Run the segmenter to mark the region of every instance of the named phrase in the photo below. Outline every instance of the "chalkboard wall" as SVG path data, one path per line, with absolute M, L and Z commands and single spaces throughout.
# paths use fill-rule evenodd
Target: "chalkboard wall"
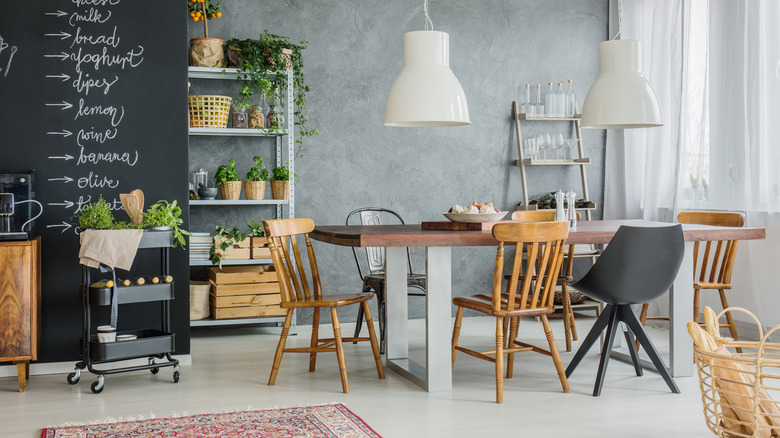
M 117 220 L 128 220 L 118 196 L 139 188 L 145 193 L 146 207 L 158 200 L 178 200 L 184 211 L 185 229 L 188 225 L 187 183 L 187 57 L 186 2 L 178 1 L 138 0 L 38 0 L 4 5 L 0 21 L 0 172 L 34 168 L 34 197 L 44 205 L 43 215 L 35 222 L 34 234 L 43 236 L 42 327 L 38 358 L 43 361 L 65 361 L 78 359 L 81 328 L 81 311 L 78 289 L 81 268 L 77 261 L 78 236 L 73 217 L 90 201 L 102 195 L 112 206 Z M 177 354 L 189 353 L 188 270 L 186 252 L 178 248 L 172 251 L 171 271 L 176 281 L 173 320 Z M 119 316 L 119 329 L 158 324 L 160 311 L 155 303 L 122 307 Z M 133 271 L 159 272 L 158 254 L 139 252 Z M 145 254 L 154 260 L 143 260 Z

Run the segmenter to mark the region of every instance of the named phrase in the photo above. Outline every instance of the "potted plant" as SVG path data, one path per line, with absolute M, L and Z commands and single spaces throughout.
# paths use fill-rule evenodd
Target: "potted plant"
M 289 188 L 290 178 L 290 173 L 287 164 L 282 166 L 273 168 L 272 171 L 273 175 L 270 181 L 271 185 L 272 197 L 274 199 L 289 199 L 290 192 Z M 292 175 L 297 179 L 297 173 Z
M 247 173 L 244 185 L 246 195 L 246 199 L 256 200 L 260 200 L 264 199 L 266 187 L 266 183 L 269 179 L 268 172 L 263 163 L 262 157 L 256 155 L 253 159 L 255 164 Z M 259 226 L 262 230 L 262 225 Z
M 296 141 L 296 157 L 302 153 L 302 141 L 306 136 L 319 134 L 317 130 L 307 126 L 306 111 L 306 94 L 309 90 L 304 81 L 302 51 L 308 46 L 308 41 L 301 41 L 297 44 L 290 42 L 289 37 L 272 34 L 267 30 L 256 39 L 248 39 L 240 40 L 235 38 L 228 40 L 226 44 L 230 65 L 241 69 L 237 79 L 240 89 L 239 93 L 242 98 L 248 99 L 256 93 L 269 101 L 269 113 L 277 114 L 277 119 L 282 119 L 285 99 L 281 99 L 281 90 L 286 90 L 287 70 L 293 70 L 294 111 L 292 115 L 294 123 L 300 134 Z M 266 125 L 273 133 L 283 130 L 281 124 L 269 123 L 266 119 Z
M 262 222 L 252 219 L 247 219 L 246 223 L 249 228 L 248 234 L 251 236 L 251 259 L 270 258 L 270 249 L 267 248 L 268 240 L 267 240 Z
M 80 212 L 78 219 L 79 226 L 81 230 L 92 229 L 111 229 L 114 224 L 114 217 L 109 204 L 100 195 L 99 199 L 93 202 L 89 202 L 87 206 Z
M 221 17 L 221 2 L 215 2 L 211 0 L 188 0 L 188 15 L 195 22 L 202 21 L 204 25 L 204 38 L 194 38 L 190 40 L 190 66 L 213 67 L 225 67 L 224 40 L 213 38 L 209 38 L 208 27 L 208 21 L 212 19 Z
M 183 249 L 186 245 L 186 241 L 184 235 L 188 236 L 192 234 L 184 229 L 178 228 L 184 222 L 180 217 L 182 213 L 181 209 L 177 204 L 176 199 L 169 203 L 167 200 L 160 200 L 148 208 L 142 215 L 145 226 L 152 229 L 170 229 L 173 233 L 173 247 L 181 246 Z
M 231 159 L 228 164 L 219 166 L 215 174 L 215 179 L 216 183 L 219 187 L 221 196 L 223 200 L 237 200 L 240 198 L 241 188 L 241 182 L 238 177 L 235 167 L 235 161 Z
M 240 231 L 238 227 L 230 229 L 223 225 L 217 225 L 215 231 L 212 236 L 214 240 L 214 244 L 210 251 L 211 264 L 218 265 L 221 269 L 223 260 L 238 259 L 249 259 L 251 254 L 250 248 L 241 248 L 240 245 L 247 240 L 247 236 Z

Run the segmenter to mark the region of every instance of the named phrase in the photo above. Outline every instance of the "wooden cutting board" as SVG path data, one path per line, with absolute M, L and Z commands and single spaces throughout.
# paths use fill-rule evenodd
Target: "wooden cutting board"
M 499 222 L 473 223 L 456 222 L 446 221 L 433 221 L 431 222 L 422 222 L 420 227 L 424 230 L 440 230 L 463 231 L 487 231 L 492 230 L 492 227 Z

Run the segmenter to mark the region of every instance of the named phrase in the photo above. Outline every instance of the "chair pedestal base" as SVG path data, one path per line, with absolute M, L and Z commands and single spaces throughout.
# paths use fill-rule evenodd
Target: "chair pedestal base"
M 604 309 L 573 358 L 566 370 L 566 378 L 570 376 L 601 334 L 606 330 L 606 338 L 602 349 L 596 381 L 594 387 L 593 396 L 600 396 L 610 354 L 620 323 L 625 323 L 629 329 L 624 333 L 637 376 L 642 376 L 642 371 L 635 345 L 632 338 L 633 334 L 650 358 L 657 370 L 673 393 L 679 393 L 679 390 L 654 346 L 644 331 L 639 321 L 629 305 L 618 305 L 608 304 Z

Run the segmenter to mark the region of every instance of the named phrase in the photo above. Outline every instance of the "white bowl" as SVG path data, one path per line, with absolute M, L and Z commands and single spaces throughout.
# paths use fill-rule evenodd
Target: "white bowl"
M 478 223 L 497 222 L 507 215 L 508 211 L 497 213 L 442 213 L 446 218 L 453 222 L 472 223 Z
M 115 342 L 116 338 L 116 329 L 110 325 L 104 325 L 102 326 L 98 326 L 97 329 L 98 333 L 97 334 L 99 343 L 104 343 Z

